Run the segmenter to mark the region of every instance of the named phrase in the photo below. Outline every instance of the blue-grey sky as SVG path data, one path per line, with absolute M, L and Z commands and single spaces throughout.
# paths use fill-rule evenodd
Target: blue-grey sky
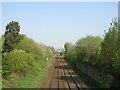
M 36 41 L 36 42 L 45 44 L 46 45 L 50 45 L 55 47 L 56 48 L 63 48 L 64 43 L 67 42 L 75 43 L 78 39 L 87 35 L 97 35 L 101 36 L 104 35 L 104 30 L 108 30 L 108 29 L 110 25 L 109 24 L 112 20 L 114 18 L 118 16 L 118 3 L 116 2 L 3 2 L 2 5 L 3 5 L 2 10 L 3 11 L 2 14 L 3 28 L 4 28 L 3 32 L 4 34 L 6 24 L 10 22 L 11 21 L 17 21 L 20 23 L 21 29 L 21 33 L 25 34 L 29 37 Z

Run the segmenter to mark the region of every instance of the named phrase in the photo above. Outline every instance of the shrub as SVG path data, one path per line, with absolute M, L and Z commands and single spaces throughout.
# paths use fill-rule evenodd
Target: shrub
M 120 73 L 120 51 L 118 52 L 117 52 L 115 60 L 112 66 L 113 66 L 113 70 L 119 73 Z
M 104 80 L 100 82 L 100 87 L 103 88 L 110 88 L 112 84 L 113 78 L 113 76 L 111 75 L 107 75 L 107 76 Z
M 8 53 L 4 53 L 4 57 L 2 63 L 3 67 L 2 65 L 3 73 L 3 78 L 7 78 L 7 75 L 8 77 L 11 73 L 15 72 L 13 73 L 19 73 L 19 72 L 24 75 L 28 74 L 32 72 L 37 69 L 36 66 L 35 58 L 34 57 L 31 53 L 27 53 L 23 50 L 14 50 Z

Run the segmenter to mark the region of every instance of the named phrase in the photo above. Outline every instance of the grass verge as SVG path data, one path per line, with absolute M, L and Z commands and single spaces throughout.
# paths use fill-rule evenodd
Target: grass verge
M 44 69 L 43 69 L 40 71 L 38 71 L 29 76 L 19 78 L 14 81 L 15 82 L 12 86 L 12 88 L 40 88 L 40 86 L 44 80 L 44 79 L 48 72 L 48 70 L 51 65 L 53 61 L 53 59 L 49 59 L 46 64 Z M 4 87 L 3 85 L 3 88 L 8 88 L 6 86 Z

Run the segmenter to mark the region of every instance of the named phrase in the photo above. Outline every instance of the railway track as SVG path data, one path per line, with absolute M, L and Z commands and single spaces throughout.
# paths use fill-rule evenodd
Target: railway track
M 59 70 L 57 69 L 58 67 L 58 63 L 55 59 L 55 63 L 53 64 L 55 64 L 54 69 L 52 73 L 52 77 L 50 82 L 49 89 L 50 90 L 53 88 L 58 88 L 59 90 L 59 78 L 58 80 L 59 74 Z
M 70 68 L 69 70 L 66 64 L 65 65 L 65 60 L 64 62 L 62 58 L 61 62 L 62 60 L 62 63 L 66 69 L 69 74 L 69 75 L 71 78 L 71 79 L 74 83 L 76 87 L 72 87 L 71 85 L 71 88 L 74 88 L 80 90 L 80 88 L 76 81 L 75 81 L 74 77 L 71 73 Z M 68 84 L 70 84 L 69 82 Z
M 52 77 L 49 85 L 49 90 L 54 89 L 52 88 L 57 88 L 59 90 L 60 89 L 64 90 L 62 89 L 67 89 L 71 90 L 72 89 L 79 90 L 83 88 L 88 88 L 81 82 L 83 81 L 80 81 L 76 74 L 74 72 L 65 61 L 64 59 L 56 59 L 55 62 L 54 69 L 52 73 Z

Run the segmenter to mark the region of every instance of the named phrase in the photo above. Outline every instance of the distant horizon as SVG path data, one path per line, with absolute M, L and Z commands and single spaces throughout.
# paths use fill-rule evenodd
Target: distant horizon
M 112 19 L 118 17 L 118 3 L 116 2 L 18 2 L 3 2 L 2 5 L 2 9 L 3 13 L 2 14 L 3 18 L 2 20 L 3 24 L 2 29 L 3 32 L 1 33 L 3 34 L 5 30 L 5 27 L 9 22 L 14 21 L 18 21 L 21 27 L 21 34 L 25 34 L 27 37 L 31 38 L 38 43 L 41 43 L 48 46 L 52 46 L 57 49 L 61 49 L 64 47 L 64 43 L 67 42 L 69 42 L 75 44 L 76 41 L 83 37 L 88 36 L 86 35 L 100 36 L 104 35 L 104 30 L 108 30 L 112 21 Z

